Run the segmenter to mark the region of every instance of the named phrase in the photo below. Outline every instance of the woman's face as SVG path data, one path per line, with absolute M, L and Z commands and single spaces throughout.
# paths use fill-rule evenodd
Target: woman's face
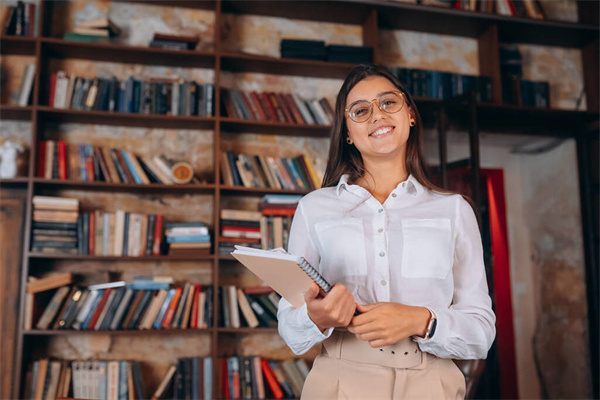
M 406 98 L 401 94 L 404 105 L 400 111 L 393 113 L 389 113 L 380 109 L 377 100 L 372 102 L 372 114 L 365 122 L 356 122 L 346 115 L 346 123 L 349 136 L 365 161 L 383 158 L 397 157 L 404 161 L 405 150 L 410 130 L 410 121 L 414 119 L 412 112 L 406 102 Z M 371 101 L 380 97 L 383 92 L 399 92 L 398 88 L 386 78 L 379 76 L 370 76 L 357 83 L 348 94 L 345 107 L 347 108 L 357 101 L 362 100 Z

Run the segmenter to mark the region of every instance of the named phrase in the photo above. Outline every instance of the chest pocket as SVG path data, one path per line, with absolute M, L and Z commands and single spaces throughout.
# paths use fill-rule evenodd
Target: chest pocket
M 343 276 L 367 275 L 367 270 L 364 231 L 362 220 L 353 218 L 349 218 L 342 220 L 330 221 L 326 221 L 315 224 L 315 230 L 321 245 L 322 250 L 320 267 L 321 271 L 326 278 L 333 281 L 340 281 Z
M 402 263 L 401 271 L 403 276 L 409 278 L 436 278 L 445 279 L 453 264 L 453 250 L 451 230 L 451 224 L 449 219 L 404 219 L 402 223 L 403 246 Z

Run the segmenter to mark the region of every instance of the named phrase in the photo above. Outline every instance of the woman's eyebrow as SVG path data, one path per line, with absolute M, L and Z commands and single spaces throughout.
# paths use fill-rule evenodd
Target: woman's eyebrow
M 375 98 L 378 98 L 384 94 L 390 93 L 394 93 L 396 91 L 392 90 L 386 90 L 388 91 L 383 91 L 377 94 Z M 363 101 L 369 101 L 365 99 L 359 99 L 349 104 L 347 108 L 351 107 L 353 105 L 358 102 Z

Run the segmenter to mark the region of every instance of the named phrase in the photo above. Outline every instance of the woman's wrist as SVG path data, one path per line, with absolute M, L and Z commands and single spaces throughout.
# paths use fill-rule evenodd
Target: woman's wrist
M 417 319 L 415 331 L 414 336 L 417 336 L 423 338 L 425 337 L 431 316 L 431 313 L 428 308 L 424 307 L 418 307 L 419 315 Z

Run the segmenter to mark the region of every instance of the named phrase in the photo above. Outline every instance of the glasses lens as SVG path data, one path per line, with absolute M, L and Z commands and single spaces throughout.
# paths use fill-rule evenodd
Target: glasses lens
M 356 122 L 363 122 L 367 120 L 370 116 L 371 112 L 371 104 L 366 101 L 361 101 L 356 103 L 350 108 L 349 113 L 350 118 Z
M 399 111 L 402 109 L 404 101 L 402 96 L 397 93 L 387 93 L 383 94 L 379 100 L 380 106 L 383 110 L 389 113 L 394 113 Z

